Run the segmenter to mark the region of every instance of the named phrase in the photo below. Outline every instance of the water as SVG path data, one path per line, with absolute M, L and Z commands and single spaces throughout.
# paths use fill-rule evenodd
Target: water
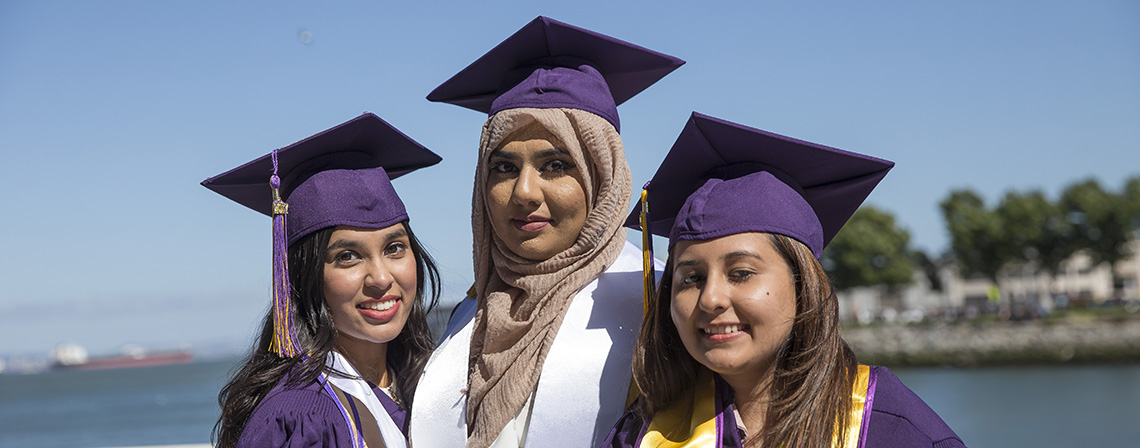
M 899 369 L 894 372 L 950 425 L 966 444 L 972 448 L 1005 447 L 1111 447 L 1140 446 L 1140 365 L 1115 366 L 1073 366 L 969 369 Z
M 138 369 L 87 372 L 55 371 L 32 375 L 0 375 L 0 447 L 91 447 L 207 443 L 212 426 L 218 415 L 216 396 L 234 360 Z M 962 369 L 898 369 L 894 372 L 949 423 L 968 445 L 974 448 L 1008 447 L 1137 446 L 1140 429 L 1140 365 L 1100 366 Z
M 0 447 L 95 447 L 170 444 L 208 443 L 213 425 L 221 412 L 215 399 L 235 360 L 154 367 L 96 371 L 50 371 L 29 375 L 0 375 Z

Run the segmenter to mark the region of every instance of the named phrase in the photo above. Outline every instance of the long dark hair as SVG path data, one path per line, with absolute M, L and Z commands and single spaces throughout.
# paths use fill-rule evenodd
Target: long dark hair
M 795 281 L 796 297 L 796 314 L 790 337 L 778 352 L 772 387 L 772 401 L 767 412 L 763 432 L 753 433 L 748 446 L 830 447 L 835 428 L 847 428 L 852 386 L 857 367 L 857 358 L 841 337 L 837 303 L 831 283 L 819 262 L 805 245 L 787 236 L 769 233 L 770 242 L 788 265 Z M 694 388 L 697 375 L 702 366 L 688 353 L 671 318 L 670 310 L 673 257 L 671 252 L 656 295 L 651 299 L 633 359 L 633 375 L 642 397 L 635 411 L 646 420 Z
M 323 268 L 325 252 L 335 227 L 328 227 L 301 238 L 289 248 L 288 261 L 295 321 L 301 346 L 308 357 L 281 358 L 268 350 L 273 336 L 273 310 L 269 310 L 265 316 L 260 336 L 240 367 L 220 392 L 218 398 L 223 413 L 214 426 L 212 437 L 218 448 L 226 448 L 235 446 L 248 419 L 256 407 L 269 391 L 288 374 L 289 385 L 306 384 L 313 381 L 325 370 L 325 358 L 333 349 L 337 332 L 323 294 Z M 394 371 L 393 391 L 406 409 L 410 409 L 419 377 L 435 345 L 426 317 L 437 304 L 440 291 L 439 273 L 434 261 L 414 234 L 405 220 L 403 225 L 408 234 L 410 247 L 416 259 L 417 289 L 404 329 L 387 345 L 387 364 Z M 425 295 L 425 286 L 430 287 L 430 294 Z

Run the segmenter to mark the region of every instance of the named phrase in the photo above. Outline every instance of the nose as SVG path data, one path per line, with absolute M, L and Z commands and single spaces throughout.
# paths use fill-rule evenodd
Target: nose
M 704 283 L 703 287 L 700 291 L 700 295 L 698 299 L 698 306 L 703 312 L 714 314 L 721 312 L 729 307 L 730 299 L 730 287 L 724 279 L 714 277 L 710 275 Z
M 389 268 L 385 263 L 383 259 L 374 259 L 368 265 L 369 267 L 364 279 L 364 284 L 365 288 L 373 289 L 382 292 L 387 291 L 391 286 L 394 280 L 391 272 Z
M 512 200 L 515 204 L 524 206 L 540 204 L 542 202 L 541 181 L 541 175 L 536 169 L 525 167 L 520 171 L 513 188 L 512 193 Z

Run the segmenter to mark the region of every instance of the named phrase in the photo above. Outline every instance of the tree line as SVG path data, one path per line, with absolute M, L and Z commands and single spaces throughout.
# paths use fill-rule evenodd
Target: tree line
M 1082 250 L 1097 264 L 1109 263 L 1113 266 L 1130 255 L 1128 243 L 1140 233 L 1140 176 L 1133 176 L 1118 190 L 1104 189 L 1095 178 L 1069 184 L 1056 200 L 1050 200 L 1041 190 L 1009 191 L 993 206 L 987 205 L 978 193 L 968 188 L 951 191 L 939 204 L 950 241 L 949 250 L 935 256 L 910 248 L 910 234 L 898 225 L 891 214 L 870 206 L 861 207 L 824 251 L 822 262 L 838 289 L 846 289 L 863 286 L 885 285 L 889 288 L 910 284 L 916 269 L 926 273 L 935 289 L 940 289 L 937 272 L 941 266 L 953 264 L 962 276 L 982 276 L 995 282 L 1004 267 L 1031 264 L 1052 276 L 1058 275 L 1064 260 Z

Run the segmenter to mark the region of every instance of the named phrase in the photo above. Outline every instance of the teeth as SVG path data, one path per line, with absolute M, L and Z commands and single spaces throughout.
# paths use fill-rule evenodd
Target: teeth
M 744 325 L 725 325 L 721 326 L 716 326 L 703 329 L 701 330 L 707 334 L 726 334 L 741 331 Z
M 369 309 L 377 311 L 383 311 L 389 309 L 396 304 L 397 300 L 389 300 L 391 301 L 377 302 L 371 302 L 360 305 L 363 308 Z

